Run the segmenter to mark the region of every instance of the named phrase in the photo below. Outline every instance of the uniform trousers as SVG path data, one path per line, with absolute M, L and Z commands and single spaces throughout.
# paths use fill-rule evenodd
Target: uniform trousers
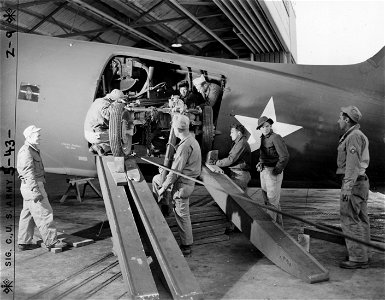
M 244 170 L 236 169 L 231 169 L 230 167 L 230 172 L 229 176 L 242 190 L 246 191 L 249 181 L 250 183 L 251 177 L 250 172 Z
M 171 191 L 173 206 L 174 213 L 177 224 L 181 242 L 182 245 L 193 245 L 193 239 L 192 228 L 189 209 L 189 198 L 193 191 L 196 183 L 192 182 L 188 184 L 181 182 L 177 180 L 173 185 Z M 154 195 L 156 195 L 161 186 L 160 181 L 161 176 L 159 174 L 153 177 L 152 183 L 152 187 Z
M 370 224 L 367 209 L 367 203 L 369 195 L 369 179 L 364 175 L 364 179 L 355 181 L 350 199 L 345 201 L 341 195 L 340 200 L 340 217 L 343 233 L 347 234 L 368 242 L 370 241 Z M 367 247 L 363 245 L 347 239 L 345 239 L 350 261 L 359 262 L 368 262 L 369 251 Z
M 261 185 L 262 190 L 266 192 L 268 200 L 268 203 L 264 203 L 267 205 L 272 205 L 277 209 L 281 210 L 280 203 L 280 199 L 281 187 L 283 179 L 283 172 L 277 175 L 274 175 L 273 172 L 274 167 L 264 167 L 260 173 L 260 177 Z M 272 211 L 268 210 L 268 214 L 271 216 L 274 221 L 283 226 L 283 222 L 282 215 Z
M 92 144 L 96 144 L 102 147 L 104 151 L 108 151 L 111 149 L 110 146 L 109 131 L 107 130 L 106 130 L 95 131 L 97 132 L 86 131 L 85 130 L 84 135 L 87 141 Z
M 23 208 L 20 214 L 18 240 L 18 244 L 31 244 L 33 239 L 35 223 L 39 231 L 46 246 L 50 246 L 57 242 L 57 231 L 53 221 L 53 211 L 48 199 L 47 193 L 46 193 L 43 182 L 38 182 L 39 189 L 43 197 L 42 201 L 35 202 L 32 200 L 36 195 L 28 186 L 22 183 L 21 186 L 21 193 L 23 197 Z

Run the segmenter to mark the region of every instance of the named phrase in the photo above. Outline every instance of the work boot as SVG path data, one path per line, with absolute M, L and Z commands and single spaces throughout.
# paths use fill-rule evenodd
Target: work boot
M 63 248 L 67 246 L 67 243 L 66 243 L 62 241 L 59 240 L 57 241 L 53 244 L 47 247 L 47 248 L 51 249 L 52 248 Z
M 358 268 L 365 269 L 369 267 L 369 266 L 368 262 L 356 262 L 348 260 L 346 261 L 342 261 L 340 264 L 340 268 L 351 269 L 360 269 Z
M 19 251 L 31 250 L 33 249 L 33 245 L 31 244 L 18 244 L 18 247 Z
M 184 256 L 191 256 L 192 252 L 192 246 L 190 245 L 182 245 L 181 243 L 180 248 Z

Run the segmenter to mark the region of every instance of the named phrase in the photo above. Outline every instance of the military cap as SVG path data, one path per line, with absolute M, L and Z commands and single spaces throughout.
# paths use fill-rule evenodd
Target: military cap
M 31 125 L 27 127 L 23 132 L 24 137 L 27 138 L 32 134 L 32 133 L 37 132 L 41 130 L 41 128 L 37 128 L 35 125 Z
M 190 123 L 189 119 L 186 115 L 178 114 L 174 116 L 173 121 L 173 126 L 178 129 L 184 130 L 189 128 L 189 123 Z
M 265 116 L 262 116 L 262 117 L 258 119 L 258 125 L 256 129 L 257 129 L 257 130 L 261 128 L 264 123 L 267 122 L 271 125 L 275 122 L 272 119 Z
M 341 111 L 349 116 L 354 122 L 358 123 L 362 116 L 361 112 L 359 110 L 356 106 L 349 106 L 345 107 L 341 107 Z

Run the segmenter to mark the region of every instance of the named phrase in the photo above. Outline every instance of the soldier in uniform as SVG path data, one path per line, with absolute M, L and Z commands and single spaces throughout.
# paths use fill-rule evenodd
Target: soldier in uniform
M 180 247 L 184 255 L 190 255 L 192 251 L 193 238 L 189 207 L 189 198 L 194 189 L 195 182 L 178 175 L 170 171 L 164 182 L 160 186 L 160 173 L 153 178 L 153 189 L 160 198 L 166 190 L 170 187 L 174 206 L 174 212 L 181 241 Z M 180 139 L 174 156 L 174 160 L 171 168 L 192 178 L 197 178 L 201 172 L 201 150 L 199 145 L 194 136 L 189 133 L 189 119 L 186 115 L 176 114 L 173 119 L 172 124 L 176 137 Z
M 49 248 L 63 248 L 67 244 L 57 239 L 57 230 L 53 222 L 53 211 L 48 199 L 44 186 L 45 181 L 45 172 L 39 149 L 40 139 L 40 130 L 42 129 L 32 125 L 25 129 L 23 133 L 26 139 L 24 144 L 18 152 L 17 161 L 17 170 L 22 183 L 20 188 L 23 199 L 23 208 L 20 214 L 18 238 L 18 247 L 20 251 L 29 250 L 33 249 L 32 242 L 35 224 L 39 230 L 45 245 Z
M 343 233 L 353 236 L 368 242 L 370 241 L 370 225 L 367 210 L 367 204 L 369 193 L 369 180 L 365 172 L 369 164 L 369 143 L 367 138 L 362 132 L 358 123 L 362 116 L 358 108 L 354 106 L 342 107 L 338 121 L 339 127 L 344 133 L 339 140 L 337 162 L 337 169 L 336 173 L 341 177 L 342 181 L 340 200 L 340 216 Z M 368 250 L 366 246 L 350 240 L 345 239 L 349 256 L 348 260 L 341 262 L 340 267 L 349 269 L 364 268 L 368 268 Z
M 240 124 L 231 124 L 230 136 L 233 142 L 233 145 L 227 157 L 224 158 L 215 162 L 215 165 L 222 167 L 229 167 L 230 174 L 230 178 L 240 187 L 244 190 L 246 190 L 248 184 L 251 179 L 250 171 L 251 154 L 251 150 L 246 138 L 246 130 L 244 126 Z
M 283 178 L 283 171 L 289 160 L 289 154 L 285 143 L 280 135 L 273 132 L 272 128 L 273 120 L 263 115 L 258 121 L 257 130 L 262 130 L 259 162 L 257 165 L 257 169 L 260 173 L 261 189 L 266 193 L 268 201 L 265 205 L 271 205 L 280 210 L 280 195 Z M 283 227 L 282 215 L 269 210 L 267 211 L 275 221 Z
M 87 141 L 92 144 L 89 150 L 93 153 L 101 156 L 104 155 L 111 150 L 109 142 L 109 124 L 111 105 L 114 102 L 120 99 L 124 99 L 125 96 L 123 92 L 115 88 L 111 93 L 106 94 L 104 98 L 97 98 L 91 105 L 86 115 L 84 126 L 84 135 Z

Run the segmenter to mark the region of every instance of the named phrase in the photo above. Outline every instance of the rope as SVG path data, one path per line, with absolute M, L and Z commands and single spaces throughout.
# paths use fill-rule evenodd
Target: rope
M 243 200 L 253 204 L 261 208 L 267 209 L 285 216 L 310 225 L 327 232 L 329 232 L 353 241 L 375 249 L 380 251 L 385 252 L 385 248 L 381 246 L 377 245 L 373 243 L 361 240 L 353 236 L 345 234 L 337 230 L 332 229 L 326 226 L 317 224 L 313 222 L 304 219 L 300 217 L 289 214 L 281 211 L 271 206 L 268 206 L 257 203 L 248 198 L 248 197 L 225 190 L 213 185 L 188 176 L 178 171 L 164 166 L 157 163 L 144 158 L 137 155 L 134 155 L 142 160 L 176 174 L 180 176 L 190 180 L 194 182 L 205 186 L 209 186 L 219 191 L 224 192 L 229 195 L 237 197 Z

